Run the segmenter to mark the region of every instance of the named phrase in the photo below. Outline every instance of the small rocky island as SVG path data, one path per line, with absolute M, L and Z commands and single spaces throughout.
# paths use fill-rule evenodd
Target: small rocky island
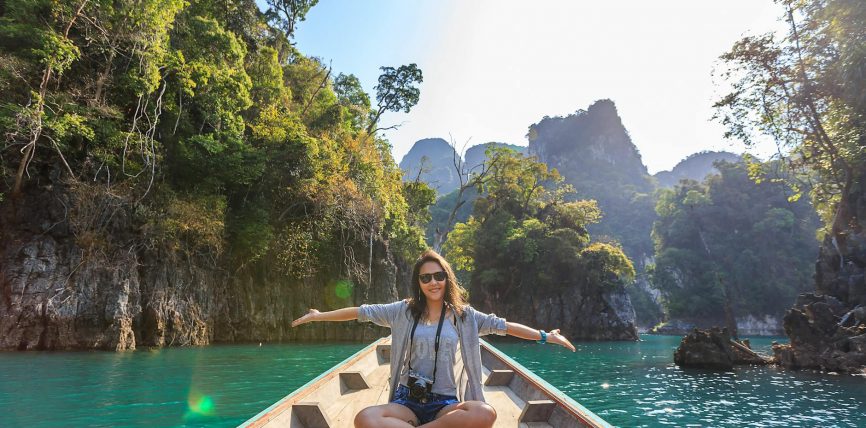
M 678 366 L 686 368 L 697 368 L 723 370 L 732 370 L 734 365 L 765 365 L 771 363 L 773 359 L 761 355 L 751 350 L 747 341 L 740 342 L 732 339 L 727 329 L 712 328 L 705 330 L 695 329 L 683 338 L 680 345 L 674 353 L 674 361 Z

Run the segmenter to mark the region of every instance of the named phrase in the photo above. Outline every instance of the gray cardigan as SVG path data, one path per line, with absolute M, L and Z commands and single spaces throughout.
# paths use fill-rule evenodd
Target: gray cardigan
M 458 387 L 458 397 L 461 401 L 472 400 L 484 401 L 481 383 L 482 368 L 479 337 L 490 334 L 506 335 L 506 320 L 495 315 L 478 312 L 468 305 L 464 309 L 464 317 L 456 317 L 463 369 L 457 379 Z M 390 392 L 389 401 L 391 401 L 398 386 L 401 371 L 407 357 L 410 332 L 413 322 L 407 301 L 404 300 L 389 304 L 381 304 L 361 305 L 358 312 L 358 320 L 371 322 L 391 329 L 392 337 L 390 369 Z

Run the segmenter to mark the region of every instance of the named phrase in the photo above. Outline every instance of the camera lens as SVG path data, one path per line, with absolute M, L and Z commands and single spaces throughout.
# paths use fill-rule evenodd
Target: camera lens
M 426 393 L 424 386 L 420 385 L 417 383 L 413 383 L 410 387 L 410 397 L 415 398 L 413 399 L 419 400 L 425 396 L 425 391 Z

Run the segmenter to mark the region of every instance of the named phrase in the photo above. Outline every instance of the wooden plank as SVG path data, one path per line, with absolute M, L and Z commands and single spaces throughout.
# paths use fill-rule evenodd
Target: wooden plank
M 525 403 L 508 388 L 499 386 L 501 387 L 486 387 L 484 392 L 487 403 L 493 407 L 497 414 L 497 418 L 493 428 L 513 428 L 518 426 L 518 422 L 521 411 Z
M 390 364 L 391 352 L 391 344 L 383 344 L 376 347 L 376 352 L 378 359 L 379 364 L 382 365 L 386 364 Z
M 527 369 L 482 339 L 481 344 L 482 363 L 491 369 L 512 369 L 517 376 L 515 380 L 519 378 L 527 384 L 526 392 L 532 391 L 531 395 L 539 395 L 539 397 L 529 397 L 523 399 L 548 399 L 557 403 L 559 408 L 571 416 L 579 426 L 584 426 L 596 428 L 612 427 L 608 423 Z
M 365 408 L 370 406 L 375 405 L 381 393 L 381 387 L 373 387 L 364 390 L 354 391 L 337 399 L 329 406 L 325 410 L 334 428 L 351 428 L 354 424 L 354 419 L 359 412 Z
M 300 402 L 292 405 L 292 411 L 296 416 L 303 426 L 305 428 L 331 428 L 332 426 L 328 418 L 320 406 L 318 402 Z
M 486 380 L 484 384 L 486 386 L 506 386 L 510 383 L 514 376 L 514 370 L 492 370 Z
M 265 426 L 272 420 L 283 420 L 284 413 L 289 414 L 293 405 L 306 398 L 317 391 L 337 376 L 341 369 L 352 366 L 366 357 L 379 346 L 390 343 L 390 336 L 380 339 L 371 344 L 298 389 L 253 417 L 240 426 L 244 428 L 257 428 Z M 276 426 L 282 426 L 282 423 L 277 423 Z
M 355 416 L 366 407 L 387 402 L 389 394 L 389 363 L 391 356 L 390 338 L 375 342 L 262 412 L 246 423 L 244 427 L 261 426 L 266 424 L 270 427 L 316 427 L 349 428 L 353 426 Z M 498 416 L 494 428 L 518 427 L 541 428 L 555 426 L 559 428 L 596 427 L 610 427 L 605 422 L 520 365 L 485 342 L 482 342 L 482 384 L 488 403 L 496 409 Z
M 363 374 L 358 371 L 342 371 L 339 375 L 341 386 L 341 394 L 345 394 L 351 391 L 361 390 L 370 388 L 369 384 Z
M 532 400 L 527 402 L 519 418 L 519 422 L 523 423 L 538 422 L 547 422 L 551 415 L 557 404 L 551 400 Z

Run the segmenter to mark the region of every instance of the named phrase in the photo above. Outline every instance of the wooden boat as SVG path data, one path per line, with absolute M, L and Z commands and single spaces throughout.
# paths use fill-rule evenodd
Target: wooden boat
M 390 336 L 376 341 L 248 420 L 240 427 L 286 427 L 299 428 L 352 427 L 355 415 L 368 406 L 387 403 L 389 395 Z M 528 428 L 553 427 L 609 427 L 609 424 L 525 368 L 485 341 L 481 339 L 481 352 L 483 368 L 482 381 L 486 400 L 498 412 L 495 427 L 524 427 Z

